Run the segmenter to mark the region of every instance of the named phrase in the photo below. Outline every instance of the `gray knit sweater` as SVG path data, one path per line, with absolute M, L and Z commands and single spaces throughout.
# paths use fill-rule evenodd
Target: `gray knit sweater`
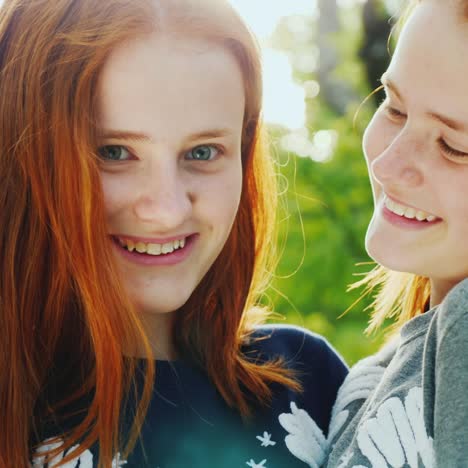
M 439 306 L 411 320 L 402 328 L 399 338 L 388 345 L 377 354 L 358 363 L 351 371 L 340 390 L 334 407 L 329 437 L 330 451 L 327 467 L 332 468 L 440 467 L 449 468 L 468 467 L 468 278 L 453 288 Z

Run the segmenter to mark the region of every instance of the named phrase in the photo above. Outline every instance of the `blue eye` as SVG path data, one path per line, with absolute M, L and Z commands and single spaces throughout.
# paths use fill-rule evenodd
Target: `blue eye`
M 220 151 L 216 147 L 208 145 L 201 145 L 192 149 L 186 153 L 185 158 L 191 160 L 204 161 L 208 161 L 214 159 Z
M 129 159 L 130 155 L 129 151 L 125 147 L 117 145 L 108 145 L 99 148 L 98 153 L 101 158 L 105 160 L 114 161 L 123 161 Z

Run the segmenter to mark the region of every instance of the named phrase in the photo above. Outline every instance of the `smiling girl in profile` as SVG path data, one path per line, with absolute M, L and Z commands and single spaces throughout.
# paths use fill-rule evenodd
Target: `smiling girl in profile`
M 0 323 L 2 331 L 0 373 L 0 465 L 13 468 L 38 467 L 239 467 L 285 468 L 314 463 L 312 455 L 302 451 L 304 440 L 291 439 L 277 421 L 281 413 L 292 411 L 283 422 L 292 429 L 313 419 L 322 431 L 327 432 L 331 407 L 347 368 L 323 339 L 297 327 L 258 327 L 266 315 L 254 306 L 267 283 L 276 199 L 273 164 L 263 149 L 261 123 L 261 74 L 256 44 L 241 20 L 225 1 L 214 0 L 5 0 L 0 8 Z
M 339 392 L 329 438 L 333 448 L 327 466 L 335 468 L 412 467 L 462 468 L 468 466 L 468 249 L 468 54 L 468 0 L 422 0 L 411 2 L 408 20 L 405 24 L 389 68 L 382 78 L 387 97 L 375 114 L 366 131 L 363 144 L 373 190 L 375 210 L 367 232 L 366 246 L 369 253 L 381 266 L 366 279 L 370 287 L 381 286 L 376 299 L 372 327 L 379 326 L 387 317 L 398 316 L 399 334 L 376 355 L 365 359 L 353 368 Z

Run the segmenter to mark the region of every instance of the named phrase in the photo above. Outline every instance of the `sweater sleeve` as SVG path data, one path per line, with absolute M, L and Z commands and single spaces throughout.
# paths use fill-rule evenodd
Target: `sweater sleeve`
M 437 325 L 438 333 L 437 348 L 433 365 L 434 392 L 433 409 L 433 429 L 435 466 L 466 466 L 468 458 L 468 402 L 467 398 L 468 376 L 468 280 L 465 280 L 454 288 L 441 305 L 438 315 Z

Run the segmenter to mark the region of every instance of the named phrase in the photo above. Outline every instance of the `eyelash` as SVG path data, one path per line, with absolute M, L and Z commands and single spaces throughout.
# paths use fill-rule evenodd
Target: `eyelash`
M 135 159 L 135 157 L 130 149 L 123 145 L 104 145 L 98 148 L 98 153 L 102 160 L 106 161 L 115 162 L 123 162 Z M 201 147 L 205 147 L 213 149 L 216 153 L 214 157 L 206 160 L 193 158 L 187 158 L 187 160 L 192 161 L 207 162 L 215 160 L 218 156 L 224 154 L 224 148 L 218 145 L 210 144 L 201 144 L 195 146 L 188 150 L 183 153 L 185 159 L 188 154 Z M 127 152 L 130 157 L 127 159 L 117 159 L 107 158 L 102 155 L 101 151 L 110 148 L 119 148 Z
M 468 153 L 457 150 L 448 145 L 443 138 L 438 138 L 437 142 L 442 152 L 451 157 L 464 158 L 468 158 Z M 382 104 L 384 110 L 390 117 L 397 118 L 403 118 L 407 116 L 395 108 L 391 107 L 385 100 Z
M 451 147 L 441 138 L 438 139 L 438 144 L 442 151 L 448 155 L 448 156 L 462 158 L 466 158 L 468 157 L 468 153 L 457 150 Z
M 406 117 L 406 115 L 395 108 L 391 107 L 388 102 L 387 100 L 384 100 L 381 105 L 381 106 L 384 110 L 390 116 L 395 118 Z
M 105 145 L 98 148 L 98 154 L 101 159 L 105 161 L 116 162 L 121 162 L 128 161 L 135 158 L 134 157 L 134 156 L 130 150 L 126 147 L 122 145 Z M 130 157 L 131 158 L 125 159 L 117 159 L 107 158 L 102 154 L 103 150 L 109 149 L 110 148 L 118 148 L 122 150 L 127 152 Z
M 209 162 L 214 160 L 218 158 L 216 157 L 224 153 L 224 149 L 220 146 L 212 144 L 202 144 L 194 147 L 184 153 L 184 157 L 186 156 L 190 153 L 199 148 L 204 147 L 214 149 L 216 154 L 213 158 L 207 160 L 191 158 L 187 159 L 188 160 L 192 161 Z

